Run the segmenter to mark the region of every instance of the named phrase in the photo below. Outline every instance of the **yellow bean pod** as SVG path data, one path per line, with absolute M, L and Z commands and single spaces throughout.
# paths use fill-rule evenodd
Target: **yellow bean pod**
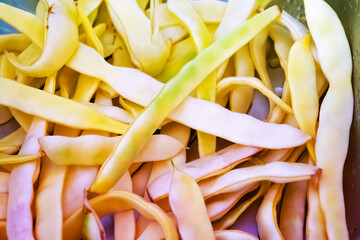
M 8 194 L 6 193 L 0 193 L 0 221 L 6 220 L 7 209 L 8 199 Z
M 250 87 L 244 86 L 240 86 L 230 92 L 229 100 L 230 110 L 235 112 L 244 113 L 248 110 L 251 104 L 253 95 L 253 89 Z M 253 63 L 248 45 L 246 45 L 237 51 L 237 52 L 234 56 L 235 76 L 242 77 L 254 77 L 255 72 L 255 68 Z
M 41 157 L 43 155 L 40 153 L 35 154 L 17 155 L 10 155 L 2 153 L 0 153 L 0 164 L 12 164 L 21 163 L 37 159 Z
M 327 239 L 326 224 L 319 197 L 319 190 L 317 182 L 314 180 L 310 180 L 308 184 L 307 201 L 308 209 L 306 219 L 306 238 L 310 240 L 321 239 Z M 311 160 L 309 162 L 311 165 Z
M 122 37 L 127 47 L 133 62 L 139 69 L 151 75 L 156 75 L 160 73 L 164 66 L 169 56 L 170 52 L 168 47 L 159 32 L 156 33 L 152 31 L 151 22 L 145 15 L 139 7 L 128 0 L 117 1 L 111 0 L 106 0 L 106 2 L 110 16 L 118 32 Z
M 61 197 L 62 191 L 66 170 L 66 168 L 62 166 L 59 166 L 50 161 L 46 156 L 43 159 L 41 171 L 39 178 L 39 185 L 35 196 L 36 218 L 37 220 L 35 226 L 35 235 L 36 239 L 46 239 L 51 238 L 58 239 L 62 239 L 62 221 L 63 223 L 62 214 Z M 59 134 L 58 126 L 55 126 L 54 134 Z M 55 79 L 55 75 L 53 78 Z M 54 234 L 54 236 L 50 235 Z
M 319 108 L 317 80 L 316 68 L 310 48 L 310 44 L 311 38 L 309 33 L 295 42 L 289 53 L 288 78 L 289 87 L 290 87 L 292 105 L 294 109 L 295 115 L 300 128 L 314 139 L 316 138 L 316 128 Z M 314 160 L 316 161 L 315 150 L 314 148 L 315 142 L 312 140 L 307 143 L 308 150 Z
M 315 65 L 312 54 L 310 50 L 310 35 L 308 34 L 294 43 L 289 53 L 288 76 L 288 80 L 290 88 L 292 104 L 296 118 L 300 128 L 315 139 L 319 104 L 316 83 L 316 74 Z
M 288 70 L 288 59 L 290 50 L 294 42 L 294 41 L 291 37 L 291 32 L 287 29 L 281 25 L 277 23 L 273 23 L 275 24 L 272 24 L 269 31 L 269 35 L 272 39 L 274 42 L 274 49 L 279 59 L 281 67 L 282 67 L 285 73 L 285 74 L 287 78 Z
M 69 167 L 68 171 L 67 171 L 63 189 L 62 197 L 63 215 L 64 219 L 65 219 L 75 212 L 81 205 L 83 201 L 83 197 L 82 193 L 85 188 L 87 190 L 95 178 L 99 168 L 98 166 L 84 166 L 78 165 Z M 102 104 L 110 106 L 112 103 L 111 99 L 108 98 L 98 92 L 97 91 L 95 98 L 95 104 Z M 81 133 L 81 135 L 98 135 L 107 137 L 110 133 L 102 131 L 90 130 L 86 130 Z M 88 96 L 86 95 L 79 95 L 84 98 L 79 98 L 79 100 L 86 100 Z M 73 131 L 75 136 L 79 136 L 79 133 L 75 134 L 78 131 Z
M 198 1 L 191 0 L 187 2 L 190 3 L 200 17 L 204 23 L 216 23 L 220 22 L 223 17 L 227 4 L 224 2 L 214 0 L 210 0 Z M 171 12 L 167 5 L 167 3 L 159 4 L 159 25 L 160 29 L 180 24 L 180 20 L 173 14 Z M 150 10 L 146 10 L 145 13 L 150 18 Z
M 121 108 L 114 106 L 100 104 L 94 103 L 89 103 L 91 102 L 87 103 L 82 103 L 87 106 L 88 106 L 101 113 L 117 121 L 130 124 L 133 121 L 134 117 L 135 116 L 131 116 L 129 112 Z M 74 98 L 73 98 L 74 100 L 76 99 Z
M 11 64 L 5 55 L 1 55 L 1 60 L 0 77 L 8 78 L 12 80 L 15 80 L 16 72 L 15 74 L 15 69 Z M 7 122 L 13 117 L 13 113 L 12 109 L 7 108 L 6 106 L 0 105 L 0 124 L 3 124 Z M 16 112 L 14 115 L 16 116 Z
M 49 159 L 46 156 L 43 160 L 43 164 L 39 180 L 39 185 L 35 199 L 36 207 L 36 220 L 35 231 L 36 239 L 54 239 L 62 240 L 62 221 L 63 223 L 62 215 L 61 196 L 62 192 L 56 190 L 64 188 L 63 187 L 65 175 L 62 173 L 65 171 L 63 166 L 60 166 L 54 163 Z
M 255 183 L 253 184 L 248 186 L 236 192 L 232 193 L 219 194 L 219 195 L 213 197 L 206 200 L 206 207 L 208 215 L 211 221 L 213 222 L 222 218 L 240 199 L 246 194 L 258 188 L 260 185 L 259 183 Z
M 260 78 L 264 83 L 264 85 L 272 91 L 273 91 L 272 85 L 271 82 L 270 77 L 267 70 L 266 53 L 266 42 L 268 37 L 269 31 L 268 29 L 264 29 L 251 41 L 250 42 L 249 47 L 250 45 L 251 56 L 252 56 L 255 67 L 260 77 Z
M 168 61 L 172 61 L 174 60 L 183 58 L 190 53 L 197 54 L 196 46 L 192 38 L 190 37 L 187 38 L 177 43 L 172 45 L 172 47 L 170 55 Z
M 282 110 L 289 114 L 293 114 L 293 111 L 291 107 L 285 103 L 273 92 L 266 87 L 259 79 L 250 77 L 229 77 L 221 80 L 217 85 L 217 96 L 219 99 L 223 99 L 223 96 L 236 87 L 240 85 L 246 85 L 253 88 L 257 89 L 267 97 L 274 103 L 278 105 Z M 224 105 L 224 103 L 219 103 L 220 105 Z
M 9 180 L 10 174 L 5 172 L 0 172 L 0 193 L 8 193 L 9 191 Z
M 174 26 L 170 26 L 160 30 L 160 33 L 163 38 L 165 42 L 174 44 L 180 41 L 181 41 L 187 37 L 188 37 L 188 32 L 185 27 L 184 27 L 181 25 L 176 25 Z
M 83 192 L 80 190 L 79 192 L 80 186 L 83 189 L 89 187 L 95 178 L 99 168 L 94 168 L 94 166 L 74 166 L 69 168 L 66 174 L 65 182 L 63 188 L 62 202 L 63 220 L 67 220 L 75 211 L 81 207 L 83 196 Z M 81 171 L 81 175 L 77 174 Z
M 3 220 L 1 221 L 0 222 L 0 235 L 1 239 L 5 239 L 5 240 L 9 238 L 7 238 L 6 229 L 6 222 L 7 221 Z
M 13 65 L 28 75 L 36 77 L 43 77 L 54 73 L 61 68 L 74 52 L 77 46 L 78 38 L 78 31 L 76 23 L 76 12 L 74 2 L 70 0 L 61 1 L 47 0 L 46 5 L 48 10 L 44 20 L 45 29 L 43 29 L 44 47 L 41 57 L 37 61 L 30 65 L 25 65 L 17 61 L 17 60 L 14 54 L 5 53 Z
M 73 98 L 73 100 L 81 102 L 89 102 L 98 88 L 100 84 L 100 80 L 83 74 L 80 74 L 79 78 L 78 79 L 76 89 Z M 100 33 L 95 31 L 98 29 L 96 27 L 92 28 L 85 15 L 84 17 L 83 15 L 83 22 L 86 26 L 86 32 L 85 30 L 86 35 L 90 38 L 89 40 L 95 48 L 96 51 L 103 56 L 105 55 L 103 45 L 100 41 L 98 37 Z M 107 25 L 103 24 L 104 28 L 103 27 L 104 32 Z M 113 35 L 113 32 L 110 33 Z M 98 26 L 101 24 L 97 25 Z
M 294 149 L 292 148 L 288 148 L 290 149 L 281 149 L 271 150 L 265 151 L 267 152 L 260 156 L 259 155 L 259 159 L 266 163 L 274 162 L 285 161 L 292 153 Z
M 135 216 L 134 210 L 130 209 L 132 210 L 129 210 L 118 212 L 114 214 L 114 236 L 115 240 L 118 240 L 122 239 L 126 240 L 130 240 L 135 238 L 136 221 Z M 125 191 L 132 192 L 133 186 L 131 177 L 129 173 L 127 172 L 118 182 L 112 189 L 112 191 L 115 190 L 120 190 Z M 161 228 L 161 226 L 160 225 L 161 232 L 163 232 Z M 141 214 L 138 218 L 142 216 Z
M 274 49 L 279 59 L 281 67 L 282 67 L 285 73 L 285 81 L 283 86 L 282 95 L 281 99 L 287 104 L 291 104 L 291 98 L 289 86 L 288 81 L 288 60 L 289 52 L 294 41 L 291 37 L 290 32 L 285 28 L 277 24 L 273 24 L 270 29 L 270 36 L 274 42 Z M 270 118 L 268 122 L 279 123 L 283 122 L 286 115 L 278 106 L 275 106 L 273 113 Z
M 109 132 L 122 133 L 127 129 L 127 125 L 111 119 L 90 108 L 83 105 L 64 98 L 59 97 L 37 89 L 20 84 L 14 81 L 3 78 L 0 78 L 0 103 L 6 106 L 10 106 L 32 115 L 38 116 L 53 122 L 77 128 L 83 128 L 104 130 Z M 18 98 L 18 96 L 23 96 L 22 98 Z M 67 117 L 72 115 L 72 118 Z M 31 97 L 35 95 L 38 97 Z
M 186 55 L 182 58 L 177 59 L 167 62 L 162 73 L 155 77 L 158 81 L 165 83 L 169 81 L 171 78 L 175 77 L 184 65 L 191 60 L 196 56 L 196 51 L 192 52 L 191 52 L 187 55 Z
M 87 36 L 87 43 L 96 50 L 100 55 L 104 56 L 104 50 L 103 46 L 95 32 L 91 24 L 88 19 L 84 10 L 81 6 L 81 4 L 79 4 L 75 3 L 75 6 L 79 17 L 80 17 L 82 25 L 84 28 L 85 32 Z
M 8 154 L 12 154 L 18 151 L 23 143 L 24 140 L 26 135 L 26 132 L 21 127 L 16 130 L 0 140 L 0 152 L 3 153 Z
M 316 71 L 316 84 L 319 98 L 324 94 L 328 87 L 328 82 L 321 69 L 317 68 Z
M 65 66 L 62 69 L 59 73 L 58 79 L 58 83 L 60 88 L 60 96 L 64 97 L 65 98 L 71 98 L 73 95 L 75 91 L 76 87 L 76 81 L 78 78 L 78 74 L 74 71 Z
M 242 231 L 236 230 L 219 230 L 214 232 L 216 239 L 217 240 L 257 240 L 258 238 L 248 233 Z
M 158 221 L 164 230 L 165 236 L 167 239 L 171 239 L 178 240 L 178 235 L 176 229 L 173 224 L 171 218 L 156 205 L 152 203 L 146 201 L 140 197 L 135 194 L 122 191 L 112 191 L 107 193 L 103 194 L 89 200 L 91 205 L 99 217 L 100 218 L 107 214 L 129 209 L 134 208 L 142 214 L 151 219 Z M 70 217 L 64 222 L 63 235 L 65 239 L 74 239 L 80 238 L 81 234 L 82 212 L 80 208 Z
M 278 22 L 287 28 L 290 32 L 292 37 L 295 41 L 301 38 L 307 34 L 309 33 L 309 31 L 302 23 L 285 11 L 283 11 L 278 20 Z
M 278 162 L 274 162 L 266 164 L 235 169 L 217 177 L 204 180 L 199 183 L 201 189 L 204 197 L 206 199 L 221 193 L 234 192 L 255 182 L 267 180 L 277 183 L 285 183 L 310 179 L 314 175 L 318 174 L 322 171 L 319 168 L 305 164 L 298 163 Z
M 204 200 L 200 190 L 194 178 L 174 168 L 169 194 L 169 200 L 171 208 L 177 220 L 180 236 L 181 234 L 182 239 L 215 239 L 212 226 L 209 217 L 208 217 Z
M 106 240 L 106 235 L 105 230 L 99 218 L 89 202 L 87 198 L 87 193 L 88 192 L 84 191 L 83 212 L 84 216 L 82 229 L 83 233 L 84 236 L 86 240 Z
M 86 16 L 87 16 L 97 9 L 100 5 L 102 2 L 102 0 L 78 0 L 78 4 L 80 5 L 84 12 Z
M 101 93 L 110 98 L 115 98 L 120 96 L 121 95 L 117 92 L 110 86 L 104 82 L 101 82 L 99 86 L 99 90 L 101 90 Z
M 342 182 L 343 178 L 343 166 L 347 154 L 349 139 L 349 132 L 352 120 L 354 102 L 351 82 L 352 66 L 352 60 L 351 53 L 348 41 L 342 25 L 334 10 L 323 0 L 305 0 L 305 13 L 310 31 L 317 49 L 320 65 L 325 75 L 329 82 L 329 88 L 321 105 L 319 116 L 319 124 L 315 146 L 316 160 L 316 165 L 323 169 L 323 173 L 319 181 L 319 196 L 325 219 L 327 233 L 329 239 L 348 239 L 349 235 L 346 223 Z
M 100 221 L 96 216 L 96 214 L 91 212 L 86 214 L 85 214 L 83 222 L 83 235 L 86 240 L 106 240 L 106 236 L 105 231 Z
M 7 122 L 13 117 L 11 113 L 7 107 L 0 105 L 0 124 L 3 124 Z
M 142 165 L 140 169 L 139 169 L 132 175 L 133 187 L 133 192 L 138 195 L 144 197 L 144 196 L 150 175 L 151 174 L 152 164 L 153 163 L 149 162 Z
M 0 3 L 0 18 L 2 19 L 11 25 L 16 27 L 19 31 L 29 37 L 31 41 L 35 43 L 39 47 L 44 47 L 44 40 L 45 26 L 43 21 L 34 15 L 26 11 L 16 8 L 4 3 Z M 36 38 L 30 37 L 36 33 Z M 18 16 L 15 18 L 12 16 Z M 31 21 L 27 20 L 31 19 Z
M 178 17 L 184 27 L 188 30 L 191 37 L 194 41 L 198 52 L 202 51 L 204 49 L 209 46 L 212 42 L 211 37 L 205 25 L 205 24 L 190 3 L 180 0 L 170 0 L 167 4 L 168 8 L 174 15 Z
M 263 200 L 258 210 L 256 218 L 260 238 L 266 240 L 284 240 L 277 223 L 277 218 L 276 207 L 278 203 L 281 199 L 284 184 L 274 184 L 268 191 L 265 195 Z
M 170 122 L 162 127 L 160 131 L 161 134 L 167 135 L 176 139 L 181 142 L 184 146 L 188 146 L 190 135 L 190 131 L 191 129 L 181 124 L 174 122 Z
M 305 35 L 309 33 L 309 31 L 306 26 L 305 26 L 297 19 L 289 14 L 285 11 L 283 11 L 278 20 L 278 22 L 282 24 L 284 26 L 289 30 L 294 41 L 298 40 L 304 36 Z M 314 59 L 317 65 L 319 66 L 319 61 L 318 54 L 316 48 L 316 47 L 313 41 L 311 41 L 310 46 Z
M 100 38 L 104 36 L 107 31 L 107 25 L 104 23 L 100 23 L 95 26 L 94 27 L 93 29 L 97 37 L 98 36 Z M 85 43 L 87 39 L 87 34 L 84 32 L 79 35 L 79 41 L 83 43 Z
M 117 35 L 115 39 L 115 43 L 116 41 L 119 45 L 119 47 L 115 50 L 114 51 L 112 57 L 113 62 L 111 63 L 115 66 L 119 66 L 126 67 L 136 68 L 135 65 L 131 62 L 131 58 L 129 53 L 126 48 L 125 44 L 121 38 L 121 37 Z
M 249 199 L 243 202 L 229 211 L 221 218 L 217 221 L 213 223 L 213 226 L 214 230 L 222 230 L 226 229 L 235 223 L 236 221 L 243 212 L 255 201 L 261 197 L 267 192 L 269 188 L 271 183 L 267 181 L 263 181 L 265 182 L 262 182 L 259 190 L 256 195 Z
M 238 25 L 247 20 L 247 19 L 250 15 L 255 9 L 255 5 L 256 1 L 255 0 L 247 1 L 235 1 L 229 0 L 231 1 L 228 1 L 224 15 L 215 34 L 216 38 L 218 38 L 224 34 L 225 34 L 233 29 Z
M 133 118 L 132 120 L 136 118 L 139 114 L 140 115 L 144 108 L 143 107 L 136 104 L 132 102 L 122 98 L 123 97 L 119 97 L 119 102 L 121 106 L 131 114 Z
M 133 174 L 142 166 L 143 162 L 136 162 L 134 163 L 130 166 L 128 170 L 131 175 Z
M 236 27 L 245 21 L 252 14 L 255 9 L 255 5 L 256 1 L 253 0 L 249 1 L 232 1 L 228 1 L 224 15 L 215 33 L 215 39 L 219 39 L 223 35 L 229 32 Z M 240 76 L 253 77 L 254 73 L 254 67 L 251 58 L 249 50 L 248 45 L 247 45 L 238 50 L 234 57 L 235 61 L 236 76 Z M 249 107 L 251 99 L 252 94 L 252 90 L 246 87 L 242 87 L 233 92 L 230 97 L 230 105 L 237 108 L 236 112 L 246 112 L 242 109 Z M 223 75 L 228 63 L 228 59 L 226 62 L 217 69 L 217 79 L 219 80 L 222 75 Z M 229 109 L 233 111 L 233 107 Z
M 26 49 L 31 43 L 30 39 L 24 34 L 22 33 L 12 33 L 10 34 L 4 34 L 0 35 L 0 53 L 4 52 L 5 50 L 10 51 L 22 51 Z
M 230 169 L 234 168 L 238 164 L 247 160 L 251 156 L 261 150 L 257 148 L 247 147 L 236 145 L 232 145 L 212 155 L 197 159 L 185 164 L 178 166 L 179 170 L 191 176 L 198 181 L 218 175 L 224 173 Z M 167 172 L 162 175 L 158 177 L 155 181 L 151 183 L 148 189 L 149 196 L 155 201 L 159 199 L 164 198 L 168 193 L 172 176 L 172 172 Z
M 305 213 L 306 195 L 308 182 L 304 181 L 300 181 L 287 184 L 284 193 L 283 200 L 281 205 L 280 218 L 279 226 L 284 239 L 289 239 L 300 240 L 304 239 L 304 231 Z
M 136 1 L 140 8 L 144 11 L 148 5 L 149 1 L 150 0 L 136 0 Z
M 36 44 L 32 43 L 32 44 L 17 56 L 17 60 L 22 63 L 25 64 L 31 64 L 35 62 L 40 57 L 42 52 L 42 48 L 38 47 Z M 18 81 L 24 83 L 28 82 L 29 79 L 34 78 L 30 76 L 20 71 L 19 70 L 19 74 L 21 77 L 25 79 L 19 79 L 22 81 Z M 12 65 L 14 64 L 11 64 L 14 69 L 16 67 Z
M 40 168 L 40 158 L 32 161 L 16 165 L 13 166 L 10 177 L 8 187 L 9 185 L 9 199 L 7 213 L 6 231 L 9 238 L 33 239 L 33 219 L 31 209 L 32 200 L 33 200 L 34 189 L 33 185 L 36 181 L 38 177 Z M 45 136 L 47 129 L 47 122 L 41 118 L 34 117 L 31 122 L 31 125 L 21 148 L 18 154 L 37 154 L 40 150 L 40 146 L 37 140 L 40 137 Z M 44 89 L 50 96 L 55 90 L 55 80 L 56 74 L 47 77 Z M 22 208 L 22 211 L 17 210 Z
M 73 165 L 99 165 L 103 164 L 108 156 L 113 150 L 116 144 L 122 137 L 107 137 L 96 135 L 86 135 L 78 137 L 50 136 L 46 136 L 39 139 L 40 146 L 47 156 L 54 162 L 58 164 Z M 161 161 L 175 156 L 180 150 L 184 148 L 183 144 L 177 140 L 169 136 L 163 135 L 154 135 L 143 150 L 136 158 L 135 162 L 140 162 Z
M 140 240 L 145 240 L 153 238 L 156 239 L 164 239 L 165 236 L 164 235 L 163 231 L 161 227 L 157 222 L 153 221 L 149 223 L 146 228 L 141 234 L 140 236 L 135 239 Z

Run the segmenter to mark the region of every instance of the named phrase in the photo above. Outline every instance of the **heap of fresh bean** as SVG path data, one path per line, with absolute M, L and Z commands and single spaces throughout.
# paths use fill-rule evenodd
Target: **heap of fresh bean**
M 112 214 L 114 239 L 258 239 L 251 234 L 230 228 L 252 203 L 259 202 L 256 219 L 260 239 L 332 239 L 348 239 L 342 190 L 342 171 L 347 152 L 353 105 L 351 80 L 352 64 L 350 50 L 342 25 L 336 14 L 324 0 L 304 0 L 307 26 L 275 6 L 267 7 L 269 0 L 230 0 L 226 3 L 218 0 L 169 0 L 165 4 L 155 0 L 39 0 L 35 15 L 0 2 L 0 18 L 15 27 L 20 33 L 0 35 L 0 124 L 5 123 L 14 118 L 20 127 L 0 140 L 0 239 L 106 239 L 106 234 L 100 218 Z M 254 117 L 256 109 L 265 109 L 266 117 Z

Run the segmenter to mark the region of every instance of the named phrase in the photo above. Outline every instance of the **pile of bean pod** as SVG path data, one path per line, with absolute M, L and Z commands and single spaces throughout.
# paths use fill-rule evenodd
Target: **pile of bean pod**
M 166 4 L 152 0 L 39 0 L 34 14 L 0 2 L 0 17 L 20 32 L 0 36 L 0 124 L 15 120 L 18 128 L 0 140 L 0 239 L 106 239 L 103 216 L 113 215 L 113 239 L 225 239 L 323 239 L 348 240 L 342 189 L 343 167 L 347 152 L 353 107 L 353 99 L 351 82 L 352 62 L 349 45 L 341 23 L 336 14 L 324 0 L 304 0 L 305 20 L 301 22 L 276 6 L 268 7 L 270 0 L 230 0 L 226 3 L 218 0 L 168 0 Z M 256 217 L 257 233 L 234 230 L 232 226 L 252 203 L 257 203 Z M 262 116 L 256 114 L 256 109 L 264 109 Z

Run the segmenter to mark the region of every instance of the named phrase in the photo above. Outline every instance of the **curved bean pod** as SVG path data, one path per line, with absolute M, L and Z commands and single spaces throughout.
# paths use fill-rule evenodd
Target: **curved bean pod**
M 152 203 L 146 201 L 142 198 L 135 194 L 122 191 L 112 191 L 107 193 L 103 194 L 89 200 L 91 205 L 99 217 L 100 218 L 107 214 L 134 208 L 142 214 L 151 219 L 158 221 L 162 227 L 165 233 L 165 237 L 168 239 L 172 239 L 177 240 L 178 236 L 177 231 L 172 222 L 171 218 L 156 205 Z M 81 230 L 80 226 L 82 223 L 82 209 L 80 209 L 67 219 L 64 223 L 63 233 L 64 239 L 76 239 L 80 238 L 81 234 Z
M 47 0 L 46 3 L 48 10 L 44 20 L 45 24 L 44 35 L 44 48 L 41 57 L 34 63 L 30 65 L 26 65 L 18 62 L 14 54 L 5 53 L 13 65 L 28 75 L 36 77 L 43 77 L 54 73 L 62 67 L 68 60 L 74 52 L 77 46 L 78 38 L 78 31 L 76 21 L 76 12 L 74 2 L 71 0 L 56 1 L 52 0 Z M 33 31 L 30 27 L 29 31 Z M 56 55 L 56 58 L 52 57 Z
M 352 66 L 352 59 L 349 45 L 342 25 L 334 10 L 323 0 L 305 0 L 305 12 L 309 28 L 318 51 L 319 63 L 325 75 L 329 82 L 329 88 L 321 105 L 319 117 L 319 124 L 315 146 L 316 160 L 316 164 L 323 169 L 323 174 L 320 179 L 319 184 L 319 190 L 320 200 L 324 215 L 329 239 L 348 239 L 349 235 L 346 224 L 345 211 L 342 183 L 343 175 L 343 166 L 347 154 L 349 139 L 349 132 L 352 120 L 353 108 L 353 95 L 351 82 Z
M 199 187 L 194 178 L 174 168 L 169 194 L 169 200 L 171 208 L 177 220 L 180 236 L 181 234 L 182 239 L 204 239 L 215 240 L 215 238 L 210 220 L 207 214 L 205 203 Z

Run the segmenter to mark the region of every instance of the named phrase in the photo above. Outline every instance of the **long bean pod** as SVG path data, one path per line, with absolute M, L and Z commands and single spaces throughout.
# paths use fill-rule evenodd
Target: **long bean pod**
M 169 192 L 169 200 L 171 208 L 175 215 L 177 219 L 180 234 L 183 239 L 197 239 L 197 238 L 210 240 L 215 238 L 210 220 L 207 214 L 205 203 L 199 187 L 194 179 L 190 176 L 176 169 L 174 169 L 171 186 Z
M 38 116 L 53 122 L 77 128 L 83 128 L 96 129 L 119 133 L 123 133 L 127 127 L 127 125 L 113 120 L 86 106 L 58 96 L 53 95 L 35 88 L 29 87 L 11 80 L 3 78 L 0 78 L 0 103 L 6 106 L 10 106 L 32 115 Z M 22 98 L 17 97 L 22 95 Z M 73 116 L 70 118 L 67 116 Z
M 48 136 L 40 138 L 39 141 L 42 149 L 51 160 L 57 164 L 72 165 L 100 165 L 104 163 L 106 159 L 111 153 L 116 144 L 122 137 L 109 137 L 94 135 L 85 135 L 78 137 L 52 136 Z M 180 142 L 173 138 L 165 135 L 154 135 L 134 161 L 135 162 L 145 162 L 165 160 L 174 156 L 185 147 Z M 166 148 L 166 151 L 162 151 L 163 148 Z
M 12 169 L 9 181 L 9 200 L 7 212 L 6 231 L 9 238 L 19 239 L 34 239 L 33 234 L 33 221 L 31 209 L 31 205 L 34 193 L 33 184 L 37 180 L 40 164 L 40 158 L 29 162 L 16 165 Z M 47 122 L 41 118 L 34 117 L 32 120 L 31 125 L 23 144 L 18 154 L 37 154 L 40 150 L 40 146 L 37 141 L 38 138 L 44 136 L 47 130 Z M 48 92 L 53 93 L 55 89 L 55 74 L 47 78 L 44 90 Z
M 315 148 L 317 166 L 323 169 L 323 173 L 319 181 L 319 190 L 320 200 L 324 215 L 329 239 L 349 239 L 349 234 L 346 226 L 345 209 L 343 195 L 342 181 L 343 177 L 343 166 L 346 158 L 349 140 L 349 131 L 352 120 L 353 106 L 353 97 L 351 81 L 352 67 L 352 60 L 349 45 L 344 30 L 338 17 L 334 11 L 324 0 L 305 0 L 305 12 L 308 24 L 318 52 L 319 62 L 324 73 L 329 82 L 329 88 L 321 105 L 319 117 L 319 124 Z

